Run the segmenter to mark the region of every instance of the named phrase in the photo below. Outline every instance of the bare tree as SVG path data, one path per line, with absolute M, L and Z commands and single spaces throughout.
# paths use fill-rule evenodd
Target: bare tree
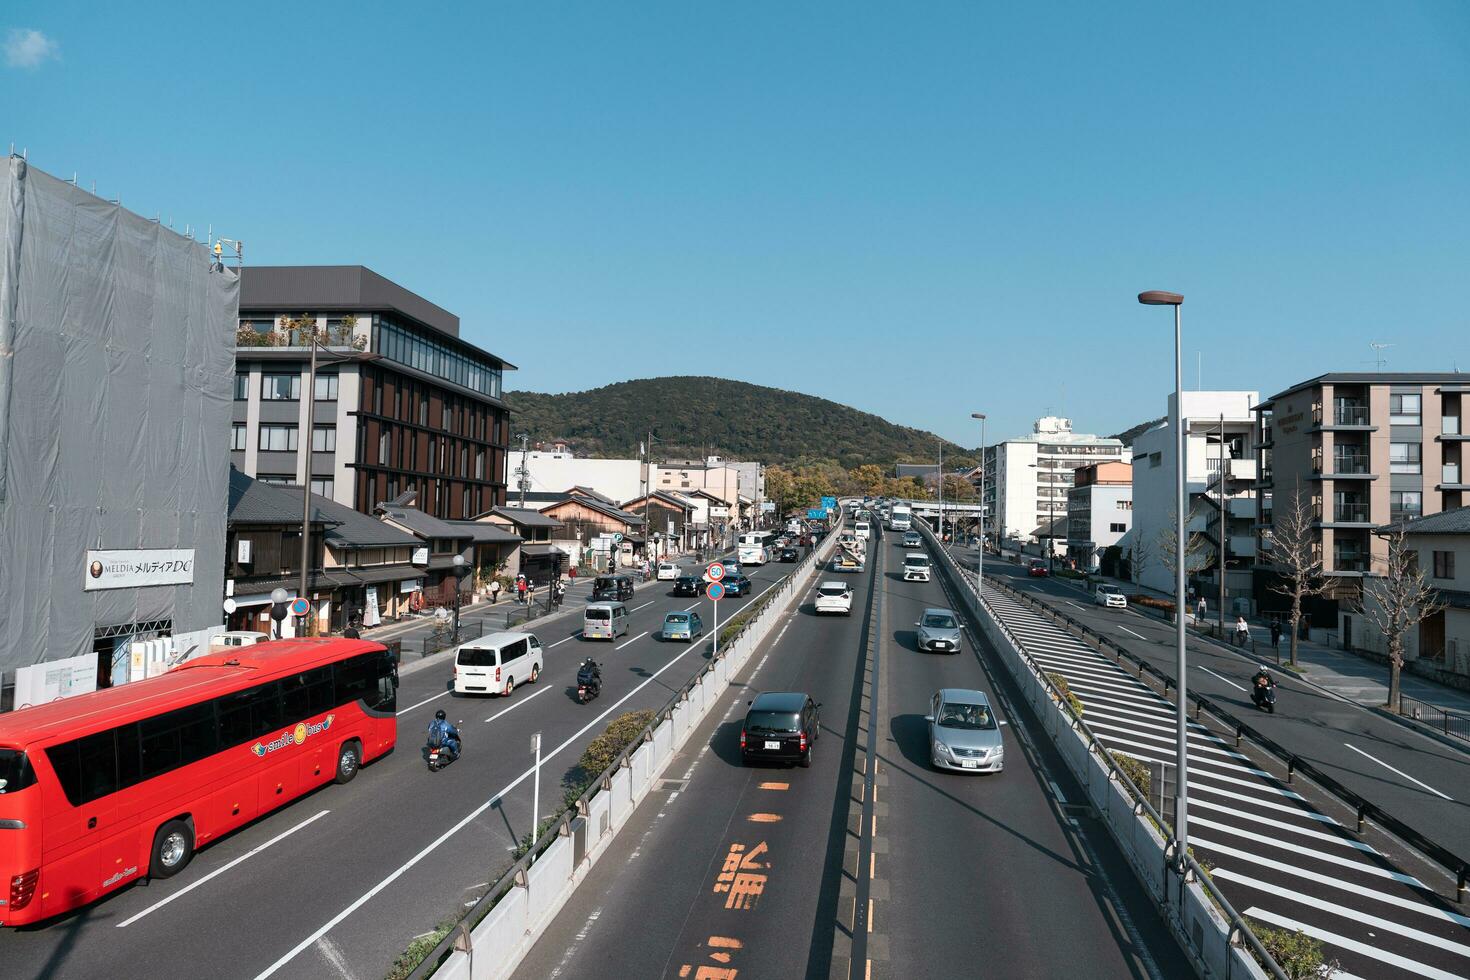
M 1419 623 L 1442 609 L 1438 592 L 1430 585 L 1424 572 L 1419 566 L 1417 551 L 1408 547 L 1403 525 L 1399 524 L 1385 536 L 1388 546 L 1387 558 L 1375 561 L 1382 569 L 1382 574 L 1365 578 L 1362 597 L 1357 610 L 1384 635 L 1391 670 L 1387 708 L 1396 713 L 1400 711 L 1401 673 L 1404 661 L 1404 637 Z
M 1307 598 L 1323 594 L 1326 589 L 1321 552 L 1313 529 L 1314 515 L 1305 493 L 1299 488 L 1292 492 L 1285 507 L 1274 516 L 1272 532 L 1272 563 L 1281 580 L 1271 587 L 1273 591 L 1288 598 L 1291 602 L 1288 620 L 1290 631 L 1290 664 L 1295 667 L 1298 662 L 1299 627 L 1303 601 Z
M 1213 548 L 1204 532 L 1187 532 L 1184 553 L 1184 566 L 1186 577 L 1192 575 L 1208 566 L 1213 559 Z M 1158 546 L 1159 558 L 1168 570 L 1172 578 L 1177 573 L 1176 558 L 1176 512 L 1171 508 L 1169 521 L 1158 535 Z M 1185 521 L 1186 528 L 1195 515 L 1192 508 Z
M 1155 542 L 1140 533 L 1140 529 L 1135 526 L 1133 534 L 1134 539 L 1129 552 L 1129 572 L 1131 580 L 1136 584 L 1140 584 L 1140 577 L 1143 569 L 1154 559 L 1156 550 Z

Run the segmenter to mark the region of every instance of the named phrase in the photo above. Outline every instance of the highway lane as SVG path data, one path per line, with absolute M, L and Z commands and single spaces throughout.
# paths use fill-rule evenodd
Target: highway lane
M 1190 636 L 1190 688 L 1213 699 L 1282 746 L 1313 762 L 1324 772 L 1459 854 L 1470 853 L 1470 755 L 1413 731 L 1366 708 L 1329 694 L 1282 671 L 1274 671 L 1279 683 L 1276 713 L 1259 712 L 1249 700 L 1249 680 L 1258 665 L 1249 655 Z M 1174 633 L 1171 624 L 1134 611 L 1105 610 L 1090 603 L 1085 592 L 1058 579 L 1032 579 L 1010 561 L 986 561 L 987 575 L 999 575 L 1007 584 L 1030 591 L 1128 649 L 1170 677 L 1175 677 Z
M 624 833 L 635 843 L 600 863 L 517 972 L 523 977 L 695 976 L 701 967 L 737 971 L 727 976 L 864 976 L 864 967 L 847 968 L 848 931 L 854 922 L 861 781 L 871 646 L 879 643 L 878 750 L 869 897 L 873 898 L 867 947 L 875 978 L 921 965 L 926 975 L 1060 976 L 1085 963 L 1088 977 L 1182 976 L 1189 966 L 1102 830 L 1084 815 L 1080 827 L 1055 799 L 1054 781 L 1074 800 L 1082 796 L 1046 746 L 1009 741 L 1007 771 L 997 777 L 966 777 L 929 771 L 922 717 L 928 695 L 949 682 L 995 691 L 973 649 L 956 658 L 912 651 L 910 625 L 924 605 L 949 605 L 940 585 L 896 581 L 897 549 L 878 542 L 856 594 L 853 618 L 818 619 L 810 610 L 810 595 L 748 677 L 737 678 L 725 715 L 691 738 L 687 768 L 649 801 Z M 806 690 L 823 703 L 824 732 L 811 769 L 744 769 L 738 759 L 739 722 L 747 698 L 756 690 Z M 763 876 L 757 896 L 733 897 L 741 873 Z M 740 863 L 758 851 L 753 869 Z
M 520 687 L 510 699 L 443 697 L 453 668 L 447 655 L 406 671 L 400 689 L 399 747 L 395 753 L 363 770 L 352 784 L 326 787 L 204 849 L 185 872 L 172 879 L 127 889 L 68 917 L 5 936 L 7 976 L 114 977 L 122 967 L 161 977 L 255 976 L 275 966 L 279 977 L 380 976 L 407 942 L 495 879 L 509 863 L 509 848 L 531 827 L 530 735 L 543 732 L 542 814 L 554 812 L 561 800 L 560 778 L 616 712 L 659 706 L 701 666 L 708 644 L 664 644 L 642 634 L 656 629 L 666 610 L 694 605 L 693 599 L 666 596 L 673 583 L 654 583 L 633 601 L 629 636 L 612 645 L 569 639 L 581 605 L 537 627 L 547 648 L 545 672 L 537 685 Z M 465 730 L 465 756 L 442 773 L 428 774 L 421 757 L 422 730 L 439 705 Z M 589 653 L 605 664 L 605 694 L 588 706 L 573 698 L 576 666 Z M 794 566 L 772 564 L 752 572 L 757 596 Z M 752 599 L 722 602 L 722 622 Z

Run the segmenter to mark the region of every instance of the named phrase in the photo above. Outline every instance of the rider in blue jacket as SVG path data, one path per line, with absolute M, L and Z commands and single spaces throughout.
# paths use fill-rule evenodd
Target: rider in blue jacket
M 442 709 L 435 712 L 435 718 L 430 724 L 428 730 L 430 747 L 447 747 L 451 754 L 451 760 L 457 759 L 460 753 L 461 739 L 458 729 L 446 720 L 446 713 Z

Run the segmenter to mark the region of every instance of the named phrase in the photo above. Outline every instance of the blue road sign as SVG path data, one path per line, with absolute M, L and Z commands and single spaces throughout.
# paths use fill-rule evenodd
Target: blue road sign
M 837 505 L 837 501 L 835 497 L 831 496 L 823 496 L 821 499 L 821 507 L 825 510 L 835 509 Z
M 814 508 L 808 510 L 808 518 L 814 520 L 822 520 L 827 517 L 827 513 L 826 509 Z
M 303 616 L 307 614 L 309 610 L 309 604 L 307 600 L 303 598 L 297 598 L 291 604 L 290 609 L 293 615 L 299 616 Z
M 725 592 L 725 586 L 721 583 L 716 581 L 708 583 L 707 590 L 707 595 L 710 600 L 717 601 L 721 599 Z

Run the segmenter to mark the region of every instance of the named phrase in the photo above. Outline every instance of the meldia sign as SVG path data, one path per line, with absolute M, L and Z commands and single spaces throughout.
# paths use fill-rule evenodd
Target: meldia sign
M 195 549 L 147 549 L 143 550 L 87 550 L 84 574 L 84 591 L 188 584 L 193 584 Z

